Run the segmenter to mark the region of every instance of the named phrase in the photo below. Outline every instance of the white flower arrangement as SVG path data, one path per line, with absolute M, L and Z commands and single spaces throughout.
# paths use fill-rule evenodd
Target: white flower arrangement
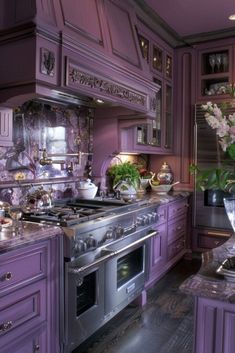
M 231 114 L 227 116 L 223 114 L 222 110 L 215 104 L 208 102 L 204 105 L 202 105 L 202 109 L 206 111 L 205 118 L 207 122 L 211 128 L 216 130 L 216 134 L 218 137 L 218 141 L 223 151 L 228 153 L 232 159 L 235 159 L 235 113 Z

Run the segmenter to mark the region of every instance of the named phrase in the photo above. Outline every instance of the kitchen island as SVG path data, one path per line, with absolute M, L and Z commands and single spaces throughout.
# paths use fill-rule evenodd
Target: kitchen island
M 45 353 L 54 352 L 59 352 L 60 337 L 59 336 L 59 324 L 60 290 L 62 274 L 61 261 L 62 230 L 58 227 L 44 225 L 28 222 L 22 222 L 18 232 L 13 231 L 12 227 L 3 228 L 0 233 L 0 335 L 0 339 L 1 353 L 41 352 Z
M 180 287 L 182 291 L 195 297 L 195 320 L 194 353 L 233 353 L 235 348 L 235 299 L 235 281 L 227 280 L 222 275 L 215 273 L 218 268 L 226 258 L 231 257 L 235 255 L 235 249 L 232 248 L 235 243 L 235 235 L 233 234 L 229 240 L 221 246 L 203 254 L 202 255 L 202 265 L 198 273 L 188 278 Z

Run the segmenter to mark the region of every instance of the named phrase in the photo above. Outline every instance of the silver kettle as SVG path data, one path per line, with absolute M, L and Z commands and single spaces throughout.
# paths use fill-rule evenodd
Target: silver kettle
M 52 201 L 51 192 L 44 190 L 43 187 L 41 187 L 31 193 L 28 194 L 26 198 L 26 208 L 29 209 L 44 209 L 51 208 L 52 206 Z

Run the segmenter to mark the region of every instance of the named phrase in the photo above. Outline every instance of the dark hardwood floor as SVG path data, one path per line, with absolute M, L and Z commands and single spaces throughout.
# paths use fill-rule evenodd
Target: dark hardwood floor
M 74 353 L 180 353 L 192 353 L 193 337 L 193 298 L 179 291 L 179 285 L 189 276 L 197 272 L 200 266 L 200 256 L 195 256 L 192 261 L 186 260 L 181 261 L 153 287 L 148 290 L 148 303 L 142 308 L 130 305 L 104 326 L 78 348 Z

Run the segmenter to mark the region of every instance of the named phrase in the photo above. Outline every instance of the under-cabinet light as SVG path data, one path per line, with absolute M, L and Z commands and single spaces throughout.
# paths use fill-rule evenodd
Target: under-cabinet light
M 235 14 L 231 14 L 228 18 L 229 20 L 234 21 L 235 19 Z

